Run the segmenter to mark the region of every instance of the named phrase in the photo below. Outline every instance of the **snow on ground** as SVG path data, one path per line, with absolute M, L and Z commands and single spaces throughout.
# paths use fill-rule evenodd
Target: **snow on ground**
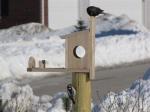
M 65 93 L 61 93 L 55 94 L 57 95 L 53 97 L 46 95 L 40 96 L 35 96 L 33 93 L 32 89 L 29 85 L 23 86 L 22 87 L 17 85 L 17 82 L 11 81 L 7 81 L 2 83 L 1 82 L 0 89 L 0 105 L 3 112 L 66 112 L 63 109 L 63 103 L 62 97 L 66 97 L 66 95 Z
M 150 85 L 150 69 L 145 72 L 143 79 L 141 79 L 134 81 L 130 88 L 129 88 L 118 93 L 111 92 L 106 95 L 101 101 L 101 103 L 95 106 L 95 108 L 96 112 L 149 112 L 150 110 Z
M 37 60 L 42 59 L 47 60 L 47 67 L 65 67 L 65 40 L 59 37 L 79 30 L 74 26 L 54 31 L 50 31 L 49 29 L 44 26 L 37 23 L 28 23 L 30 24 L 21 25 L 13 27 L 8 29 L 0 30 L 0 62 L 1 60 L 0 68 L 1 72 L 0 79 L 11 77 L 18 78 L 24 78 L 30 76 L 40 76 L 47 75 L 44 73 L 27 73 L 26 68 L 27 68 L 28 58 L 33 55 Z M 147 29 L 140 25 L 135 22 L 126 16 L 124 15 L 116 17 L 110 14 L 106 14 L 97 18 L 96 35 L 96 66 L 105 67 L 110 67 L 133 62 L 145 60 L 150 58 L 150 47 L 149 49 L 150 34 Z
M 6 80 L 0 83 L 0 95 L 1 109 L 3 109 L 3 112 L 19 112 L 17 111 L 26 112 L 66 112 L 65 110 L 65 106 L 64 102 L 66 101 L 63 99 L 68 97 L 65 92 L 61 92 L 52 97 L 52 96 L 47 95 L 39 96 L 35 96 L 33 92 L 31 87 L 29 85 L 23 86 L 19 86 L 19 83 L 15 81 L 10 80 Z M 95 104 L 93 105 L 91 101 L 92 107 L 92 112 L 149 112 L 150 108 L 150 69 L 145 72 L 143 79 L 141 79 L 134 81 L 130 88 L 129 88 L 118 93 L 111 92 L 106 95 L 100 102 L 99 104 Z M 66 108 L 70 111 L 72 107 L 71 104 Z
M 38 35 L 36 34 L 50 32 L 50 29 L 49 29 L 43 25 L 42 25 L 38 23 L 27 23 L 29 24 L 20 25 L 12 27 L 8 29 L 1 29 L 0 32 L 0 42 L 1 44 L 4 43 L 14 42 L 23 40 L 26 41 L 32 40 L 35 34 Z M 47 37 L 42 37 L 45 38 Z

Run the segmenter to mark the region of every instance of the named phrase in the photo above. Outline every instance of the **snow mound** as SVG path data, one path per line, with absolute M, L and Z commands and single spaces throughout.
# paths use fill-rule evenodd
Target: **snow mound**
M 43 59 L 47 60 L 48 64 L 48 67 L 60 67 L 64 66 L 65 54 L 64 44 L 64 40 L 60 39 L 60 38 L 55 36 L 55 37 L 45 40 L 41 41 L 43 42 L 37 40 L 30 42 L 25 42 L 23 41 L 1 45 L 0 46 L 0 61 L 1 59 L 0 70 L 1 70 L 0 79 L 11 77 L 22 79 L 23 78 L 33 76 L 43 76 L 47 74 L 49 73 L 34 73 L 27 72 L 28 62 L 29 57 L 31 56 L 35 57 L 37 65 L 38 67 L 38 60 L 42 60 Z
M 140 33 L 133 35 L 121 35 L 111 36 L 107 36 L 107 38 L 101 38 L 96 40 L 96 65 L 99 66 L 104 67 L 104 68 L 117 66 L 122 64 L 127 64 L 135 62 L 149 60 L 150 58 L 150 51 L 149 47 L 150 33 L 144 33 L 140 32 Z
M 116 16 L 115 16 L 111 14 L 107 13 L 103 15 L 96 18 L 96 37 L 103 37 L 103 33 L 107 33 L 108 34 L 104 36 L 109 36 L 112 34 L 115 35 L 123 35 L 119 32 L 122 31 L 124 35 L 135 34 L 139 32 L 145 32 L 143 33 L 149 32 L 144 26 L 137 23 L 133 20 L 132 20 L 127 16 L 126 15 Z M 53 31 L 49 33 L 44 33 L 47 35 L 55 36 L 56 35 L 62 36 L 75 32 L 79 31 L 79 28 L 78 30 L 79 25 L 75 25 L 65 28 Z M 84 26 L 88 26 L 90 25 L 86 22 L 84 22 Z M 110 32 L 113 31 L 111 34 L 108 33 Z M 88 27 L 87 28 L 88 30 Z
M 56 94 L 53 98 L 51 96 L 45 95 L 39 97 L 34 95 L 32 89 L 29 85 L 23 86 L 22 87 L 17 85 L 18 84 L 10 82 L 6 82 L 0 85 L 0 95 L 1 109 L 3 109 L 3 112 L 37 112 L 65 112 L 64 110 L 62 97 L 66 96 L 66 94 L 64 93 L 60 93 Z
M 137 32 L 148 32 L 148 30 L 142 25 L 138 24 L 134 21 L 129 18 L 129 17 L 125 15 L 117 16 L 117 17 L 113 15 L 109 14 L 106 13 L 104 16 L 100 16 L 98 17 L 96 23 L 97 21 L 96 31 L 97 33 L 106 31 L 117 30 L 127 30 Z
M 118 93 L 111 92 L 106 95 L 102 100 L 100 104 L 95 106 L 96 112 L 118 112 L 116 111 L 123 112 L 149 112 L 150 108 L 150 80 L 148 79 L 146 80 L 140 79 L 135 81 L 134 81 L 130 88 L 129 88 Z
M 27 24 L 20 25 L 12 27 L 11 27 L 7 29 L 0 30 L 0 42 L 3 43 L 14 42 L 20 40 L 30 40 L 34 37 L 35 33 L 36 35 L 40 33 L 45 33 L 50 31 L 50 29 L 49 29 L 45 26 L 39 23 L 29 23 Z M 31 38 L 26 38 L 29 37 Z

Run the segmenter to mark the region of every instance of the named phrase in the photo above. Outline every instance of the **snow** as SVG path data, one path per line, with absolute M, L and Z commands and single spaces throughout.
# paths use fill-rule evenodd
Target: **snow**
M 143 77 L 144 80 L 146 80 L 150 79 L 150 69 L 148 69 L 145 73 Z
M 13 80 L 9 81 L 5 80 L 6 81 L 2 81 L 4 82 L 0 84 L 0 100 L 2 101 L 3 107 L 3 112 L 26 112 L 24 111 L 33 112 L 66 112 L 63 106 L 64 106 L 62 98 L 65 97 L 67 97 L 66 93 L 61 92 L 52 97 L 47 95 L 37 96 L 34 95 L 32 89 L 29 85 L 21 86 L 19 86 L 19 83 Z
M 1 29 L 0 32 L 0 40 L 1 44 L 4 43 L 14 42 L 24 40 L 24 41 L 28 41 L 34 39 L 32 38 L 35 34 L 36 35 L 40 33 L 45 33 L 50 31 L 50 29 L 49 29 L 43 25 L 42 25 L 38 23 L 27 23 L 29 24 L 25 24 L 12 27 L 8 29 Z M 45 38 L 47 37 L 43 37 L 43 39 Z M 30 39 L 29 37 L 30 35 Z
M 37 62 L 43 59 L 47 60 L 47 67 L 65 67 L 65 39 L 62 39 L 62 36 L 78 31 L 75 26 L 71 26 L 63 29 L 52 31 L 44 26 L 38 23 L 31 23 L 27 24 L 12 27 L 12 28 L 0 30 L 0 62 L 1 60 L 0 68 L 1 72 L 0 77 L 2 79 L 11 77 L 20 79 L 29 77 L 34 76 L 44 76 L 48 74 L 48 73 L 28 73 L 26 70 L 28 64 L 28 60 L 30 56 L 36 57 Z M 96 35 L 96 67 L 101 67 L 105 68 L 117 66 L 123 64 L 133 63 L 134 62 L 148 60 L 150 57 L 150 50 L 149 46 L 150 34 L 148 30 L 143 26 L 138 24 L 127 16 L 123 15 L 117 17 L 110 14 L 106 14 L 97 18 Z M 52 75 L 56 75 L 56 73 L 54 74 L 50 73 Z
M 111 67 L 116 65 L 129 63 L 136 62 L 136 61 L 149 59 L 150 55 L 149 52 L 150 54 L 149 44 L 148 42 L 149 38 L 147 36 L 140 33 L 139 34 L 127 36 L 110 36 L 106 38 L 104 38 L 97 40 L 96 50 L 97 54 L 96 59 L 96 65 L 104 67 Z
M 20 87 L 19 82 L 12 80 L 4 80 L 0 85 L 0 98 L 2 102 L 3 106 L 5 104 L 4 108 L 4 112 L 15 112 L 19 111 L 19 110 L 23 112 L 26 110 L 32 112 L 65 112 L 63 99 L 64 97 L 68 97 L 65 92 L 61 92 L 56 94 L 52 97 L 52 96 L 45 95 L 39 96 L 35 96 L 33 92 L 31 87 L 29 85 L 21 86 Z M 110 92 L 101 100 L 99 104 L 93 104 L 91 101 L 92 105 L 92 112 L 136 112 L 140 111 L 144 112 L 148 112 L 150 108 L 150 73 L 148 69 L 145 73 L 143 79 L 141 79 L 134 81 L 130 88 L 123 90 L 122 91 L 117 93 L 111 92 Z M 145 76 L 148 78 L 144 78 Z
M 139 112 L 137 111 L 148 112 L 150 109 L 150 85 L 149 87 L 150 81 L 150 72 L 148 69 L 144 75 L 143 79 L 141 79 L 134 81 L 130 88 L 129 88 L 118 93 L 111 92 L 109 93 L 102 99 L 100 104 L 95 106 L 95 107 L 97 111 L 95 112 L 109 112 L 107 111 L 115 112 L 119 111 L 120 112 Z

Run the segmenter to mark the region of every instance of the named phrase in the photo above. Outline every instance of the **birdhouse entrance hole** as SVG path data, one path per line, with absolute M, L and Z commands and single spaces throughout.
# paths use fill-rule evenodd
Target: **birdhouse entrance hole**
M 82 57 L 83 59 L 86 53 L 85 48 L 82 46 L 76 46 L 73 51 L 75 57 L 81 59 Z

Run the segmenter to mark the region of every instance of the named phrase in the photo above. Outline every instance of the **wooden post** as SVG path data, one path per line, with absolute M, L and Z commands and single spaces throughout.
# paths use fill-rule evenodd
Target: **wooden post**
M 76 88 L 76 92 L 75 101 L 76 102 L 73 109 L 74 111 L 72 112 L 91 112 L 91 79 L 94 78 L 95 71 L 94 67 L 95 69 L 95 17 L 91 16 L 90 19 L 90 29 L 88 42 L 90 46 L 90 48 L 93 48 L 91 49 L 87 49 L 88 55 L 89 53 L 88 61 L 91 69 L 90 70 L 90 74 L 88 73 L 73 73 L 72 76 L 72 83 L 75 88 Z M 91 75 L 92 74 L 94 75 Z
M 87 50 L 89 51 L 89 56 L 90 70 L 90 79 L 94 79 L 95 77 L 95 34 L 96 24 L 96 20 L 94 16 L 90 16 L 90 30 L 89 37 L 90 37 L 88 42 L 92 44 L 88 44 L 91 45 L 91 49 Z
M 90 71 L 89 73 L 83 73 L 85 72 L 79 73 L 73 73 L 72 78 L 72 83 L 76 90 L 75 102 L 76 102 L 73 108 L 73 112 L 91 112 L 91 79 L 94 79 L 95 77 L 95 35 L 96 23 L 96 19 L 95 17 L 99 14 L 103 12 L 104 11 L 96 7 L 95 7 L 92 6 L 87 8 L 87 13 L 89 14 L 90 18 L 90 31 L 88 37 L 89 35 L 88 40 L 88 45 L 90 46 L 89 49 L 88 48 L 86 52 L 90 55 L 88 55 L 88 59 Z
M 72 76 L 72 83 L 76 90 L 75 103 L 74 107 L 73 108 L 74 111 L 72 112 L 91 112 L 91 82 L 89 78 L 89 73 L 73 73 Z
M 90 19 L 90 29 L 88 42 L 89 44 L 87 45 L 92 45 L 89 47 L 93 49 L 88 49 L 88 51 L 87 51 L 89 55 L 88 60 L 91 69 L 90 70 L 90 74 L 88 73 L 73 73 L 72 76 L 72 83 L 73 85 L 76 89 L 76 93 L 75 102 L 76 102 L 73 108 L 74 111 L 72 112 L 91 112 L 91 79 L 94 78 L 95 71 L 94 67 L 95 69 L 95 17 L 91 16 Z M 91 75 L 92 74 L 94 75 Z

